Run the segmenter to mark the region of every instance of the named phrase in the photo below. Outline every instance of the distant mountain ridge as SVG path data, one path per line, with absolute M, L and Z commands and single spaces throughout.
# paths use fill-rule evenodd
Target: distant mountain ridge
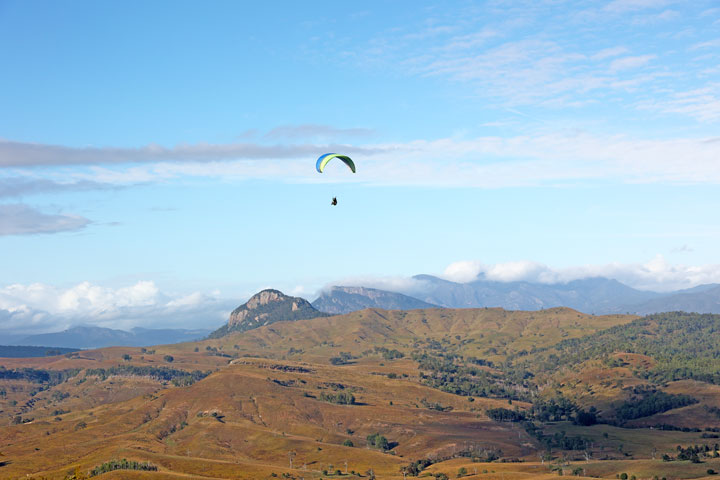
M 333 314 L 342 314 L 367 308 L 378 308 L 392 310 L 405 310 L 429 308 L 437 308 L 437 305 L 420 300 L 416 298 L 399 293 L 364 287 L 335 286 L 320 295 L 312 304 L 317 310 Z
M 502 282 L 479 279 L 466 283 L 454 282 L 430 275 L 417 275 L 412 278 L 420 285 L 413 291 L 394 292 L 362 287 L 333 287 L 319 296 L 313 303 L 316 308 L 333 313 L 346 313 L 364 308 L 409 309 L 430 307 L 415 306 L 418 302 L 448 308 L 468 308 L 499 307 L 510 310 L 538 310 L 556 307 L 566 307 L 587 313 L 604 314 L 623 313 L 646 314 L 680 310 L 699 313 L 720 313 L 720 285 L 714 284 L 696 286 L 690 289 L 662 293 L 635 289 L 616 280 L 602 277 L 594 277 L 575 280 L 565 283 L 548 284 L 523 281 Z
M 195 340 L 205 337 L 211 330 L 199 329 L 190 330 L 182 329 L 148 329 L 137 327 L 128 331 L 92 326 L 78 326 L 59 332 L 32 335 L 12 342 L 17 345 L 38 346 L 48 346 L 70 348 L 97 348 L 113 346 L 133 346 L 137 347 L 177 343 Z
M 314 308 L 306 299 L 288 296 L 277 290 L 271 289 L 266 289 L 254 295 L 244 304 L 236 308 L 229 316 L 228 323 L 210 334 L 210 338 L 218 338 L 233 332 L 242 332 L 281 321 L 293 321 L 327 316 L 329 315 Z
M 639 304 L 660 297 L 660 293 L 637 290 L 616 280 L 599 277 L 575 280 L 567 283 L 547 284 L 523 281 L 501 282 L 480 279 L 467 283 L 458 283 L 427 275 L 419 275 L 412 278 L 425 283 L 425 288 L 418 298 L 428 302 L 451 308 L 500 307 L 511 310 L 536 310 L 564 306 L 588 313 L 619 313 L 627 306 Z
M 77 349 L 60 347 L 32 346 L 0 345 L 0 357 L 7 358 L 19 358 L 42 357 L 60 355 L 77 351 Z

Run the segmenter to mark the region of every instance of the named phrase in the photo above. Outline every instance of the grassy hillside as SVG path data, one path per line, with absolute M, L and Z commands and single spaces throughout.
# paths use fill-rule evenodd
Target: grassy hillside
M 689 359 L 690 345 L 679 334 L 713 336 L 717 318 L 670 315 L 639 319 L 632 316 L 592 316 L 565 309 L 514 313 L 498 309 L 449 310 L 430 309 L 413 311 L 366 310 L 344 315 L 278 323 L 217 339 L 147 348 L 114 348 L 77 352 L 57 357 L 0 360 L 0 478 L 77 478 L 119 465 L 149 468 L 102 473 L 104 478 L 400 478 L 405 474 L 445 474 L 455 479 L 462 468 L 469 478 L 541 478 L 574 473 L 612 478 L 622 473 L 673 478 L 697 478 L 720 468 L 716 445 L 720 440 L 720 389 L 707 374 L 700 379 L 664 377 L 668 371 L 677 376 L 677 359 Z M 701 355 L 704 374 L 713 371 L 710 339 Z M 662 356 L 661 337 L 672 335 L 672 356 Z M 647 405 L 673 407 L 645 416 Z M 629 418 L 616 422 L 619 411 Z M 666 430 L 648 427 L 665 424 Z

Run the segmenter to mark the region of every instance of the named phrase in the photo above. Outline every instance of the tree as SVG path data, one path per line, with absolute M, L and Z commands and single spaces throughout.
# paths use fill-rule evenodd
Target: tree
M 166 362 L 171 363 L 174 361 L 174 357 L 170 355 L 166 355 L 163 357 Z

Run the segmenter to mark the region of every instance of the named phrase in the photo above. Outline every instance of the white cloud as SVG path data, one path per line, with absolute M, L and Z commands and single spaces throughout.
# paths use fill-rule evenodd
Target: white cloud
M 369 288 L 374 288 L 382 290 L 401 292 L 407 293 L 422 290 L 425 284 L 423 281 L 409 277 L 399 276 L 349 276 L 326 284 L 320 291 L 327 291 L 334 286 L 361 286 Z
M 602 277 L 614 279 L 638 289 L 661 291 L 671 291 L 711 283 L 720 283 L 720 265 L 703 265 L 697 266 L 668 263 L 662 255 L 658 255 L 645 263 L 628 264 L 614 263 L 602 265 L 589 265 L 561 268 L 555 268 L 535 262 L 522 261 L 493 264 L 486 264 L 476 260 L 454 262 L 447 267 L 442 276 L 448 280 L 463 283 L 482 278 L 487 280 L 503 282 L 516 281 L 525 281 L 543 283 L 564 283 L 574 280 L 595 277 Z
M 137 326 L 148 328 L 216 328 L 226 320 L 229 312 L 239 304 L 237 300 L 221 299 L 218 292 L 207 294 L 198 292 L 182 295 L 165 294 L 151 281 L 140 281 L 135 284 L 118 288 L 105 287 L 85 282 L 65 288 L 38 283 L 32 284 L 14 284 L 0 288 L 0 332 L 29 334 L 59 331 L 75 325 L 84 324 L 128 330 Z

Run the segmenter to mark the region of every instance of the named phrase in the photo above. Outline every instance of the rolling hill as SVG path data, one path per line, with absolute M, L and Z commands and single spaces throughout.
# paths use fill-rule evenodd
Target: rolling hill
M 673 314 L 642 317 L 627 315 L 593 316 L 563 307 L 536 311 L 508 311 L 497 308 L 465 309 L 432 308 L 408 311 L 367 309 L 343 315 L 285 320 L 200 341 L 146 348 L 120 347 L 75 352 L 55 357 L 0 360 L 0 478 L 77 478 L 113 465 L 157 470 L 125 470 L 102 474 L 107 478 L 307 478 L 391 479 L 441 473 L 478 479 L 553 478 L 560 472 L 612 479 L 624 472 L 642 477 L 699 478 L 720 467 L 714 446 L 720 426 L 720 385 L 716 385 L 716 360 L 720 317 L 713 315 Z

